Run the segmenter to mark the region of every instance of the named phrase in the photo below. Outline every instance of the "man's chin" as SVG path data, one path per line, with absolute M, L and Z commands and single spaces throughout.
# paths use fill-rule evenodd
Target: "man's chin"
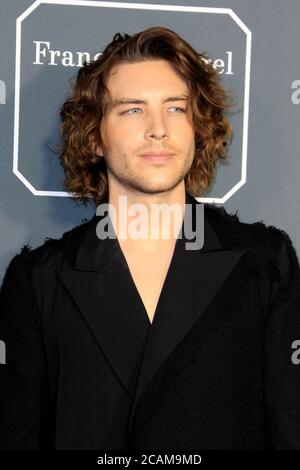
M 176 184 L 163 184 L 159 183 L 161 184 L 148 184 L 137 186 L 132 189 L 134 189 L 142 193 L 152 195 L 165 193 L 172 190 L 176 187 L 178 183 Z

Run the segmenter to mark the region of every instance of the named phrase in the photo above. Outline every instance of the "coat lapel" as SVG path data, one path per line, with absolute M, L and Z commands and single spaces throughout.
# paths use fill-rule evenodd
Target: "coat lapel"
M 245 250 L 224 249 L 208 219 L 204 205 L 204 244 L 200 250 L 186 250 L 186 243 L 191 241 L 186 238 L 185 217 L 181 232 L 177 239 L 172 259 L 157 305 L 152 325 L 150 323 L 145 308 L 133 281 L 127 264 L 117 239 L 108 238 L 101 241 L 96 234 L 96 226 L 101 218 L 95 215 L 87 224 L 84 235 L 77 249 L 74 263 L 67 256 L 62 268 L 57 270 L 57 274 L 72 297 L 102 351 L 105 355 L 116 375 L 133 400 L 133 404 L 130 419 L 131 424 L 137 404 L 143 392 L 158 369 L 193 327 L 212 301 L 243 255 Z M 199 203 L 186 192 L 186 203 L 191 204 L 194 222 L 196 207 Z M 133 376 L 133 370 L 138 363 L 142 365 L 137 376 Z M 144 346 L 146 351 L 142 357 Z
M 151 328 L 149 334 L 137 384 L 136 392 L 129 422 L 130 428 L 136 408 L 143 392 L 158 369 L 189 332 L 210 304 L 245 252 L 245 250 L 228 250 L 223 247 L 205 212 L 204 206 L 204 244 L 200 250 L 186 250 L 186 245 L 189 241 L 185 235 L 184 224 L 182 228 L 181 236 L 177 239 L 173 256 L 160 296 Z M 196 207 L 200 204 L 186 192 L 186 202 L 192 206 L 193 227 L 195 227 Z
M 143 314 L 141 300 L 137 297 L 136 290 L 128 274 L 117 239 L 108 238 L 101 241 L 96 234 L 96 226 L 101 218 L 95 216 L 88 222 L 87 227 L 73 264 L 69 262 L 68 255 L 62 268 L 56 270 L 58 276 L 73 299 L 90 330 L 117 377 L 132 399 L 134 395 L 135 379 L 132 375 L 133 370 L 138 361 L 144 344 L 148 329 L 148 322 Z

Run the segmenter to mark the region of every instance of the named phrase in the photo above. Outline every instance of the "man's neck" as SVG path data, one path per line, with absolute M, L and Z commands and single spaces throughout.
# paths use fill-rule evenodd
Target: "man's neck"
M 113 209 L 114 217 L 111 216 L 112 221 L 117 238 L 121 242 L 123 247 L 133 248 L 138 251 L 151 252 L 155 252 L 172 247 L 175 243 L 182 224 L 185 211 L 185 201 L 186 195 L 184 186 L 173 191 L 156 194 L 141 194 L 123 192 L 122 194 L 112 191 L 109 192 L 108 202 Z

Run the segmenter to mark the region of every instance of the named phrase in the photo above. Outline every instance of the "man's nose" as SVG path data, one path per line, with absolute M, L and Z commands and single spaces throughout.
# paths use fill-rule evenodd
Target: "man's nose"
M 167 125 L 166 120 L 162 114 L 163 113 L 153 113 L 153 114 L 149 116 L 145 133 L 147 138 L 148 137 L 161 138 L 169 135 L 169 131 Z

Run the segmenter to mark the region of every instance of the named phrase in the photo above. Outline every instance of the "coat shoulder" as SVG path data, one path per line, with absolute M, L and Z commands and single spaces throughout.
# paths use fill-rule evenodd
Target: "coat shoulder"
M 283 230 L 272 225 L 267 225 L 264 221 L 246 222 L 241 220 L 237 210 L 235 213 L 230 213 L 222 206 L 216 206 L 211 204 L 207 204 L 207 211 L 209 218 L 215 229 L 228 247 L 235 244 L 246 247 L 261 249 L 268 251 L 276 251 L 283 240 L 287 241 L 290 240 L 289 235 Z
M 66 252 L 69 252 L 76 249 L 82 238 L 90 221 L 86 219 L 83 219 L 80 224 L 65 232 L 58 238 L 45 237 L 44 242 L 38 246 L 34 248 L 28 243 L 23 245 L 15 256 L 11 260 L 10 265 L 14 265 L 20 263 L 20 262 L 30 268 L 42 266 L 53 267 L 58 267 L 62 261 Z
M 267 273 L 267 277 L 271 276 L 274 279 L 278 280 L 286 278 L 292 267 L 296 268 L 299 267 L 299 261 L 295 247 L 290 237 L 286 231 L 279 227 L 267 224 L 262 220 L 249 223 L 241 220 L 237 210 L 235 213 L 230 213 L 222 206 L 216 206 L 212 204 L 207 204 L 207 212 L 209 220 L 213 226 L 224 247 L 228 249 L 239 249 L 246 250 L 248 254 L 249 264 L 256 272 L 262 272 Z

